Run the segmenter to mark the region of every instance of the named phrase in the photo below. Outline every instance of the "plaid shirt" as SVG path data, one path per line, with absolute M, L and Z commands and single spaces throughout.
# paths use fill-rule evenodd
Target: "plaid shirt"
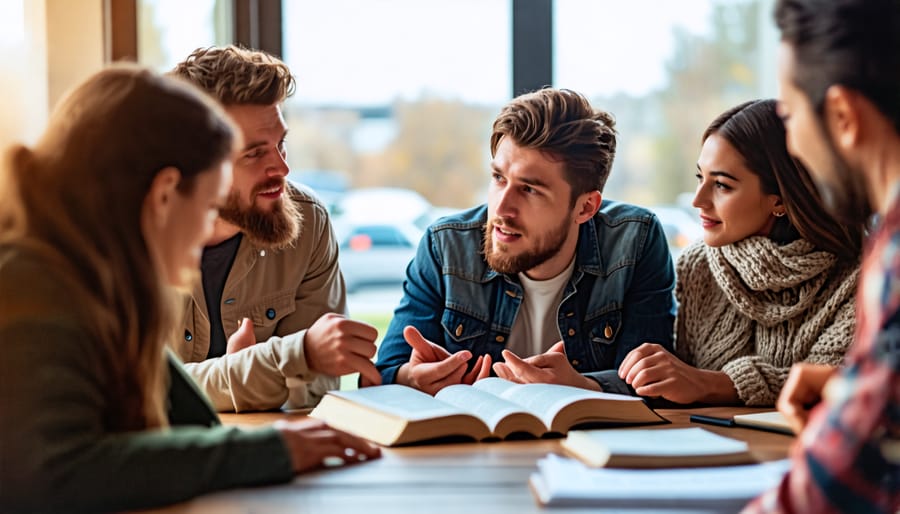
M 900 203 L 895 195 L 892 207 L 871 239 L 862 266 L 860 288 L 857 297 L 857 324 L 856 339 L 847 356 L 844 367 L 826 384 L 822 402 L 813 409 L 808 424 L 791 450 L 792 466 L 779 487 L 767 492 L 746 507 L 745 513 L 777 512 L 782 513 L 807 512 L 821 514 L 834 512 L 871 513 L 900 513 Z

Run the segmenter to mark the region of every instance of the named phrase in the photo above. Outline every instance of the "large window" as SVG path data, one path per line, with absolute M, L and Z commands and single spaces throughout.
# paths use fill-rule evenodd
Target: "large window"
M 662 203 L 678 203 L 688 208 L 695 184 L 695 165 L 703 131 L 715 117 L 729 107 L 753 98 L 770 97 L 775 94 L 774 53 L 777 38 L 771 16 L 774 0 L 696 0 L 681 2 L 658 0 L 603 1 L 589 0 L 554 0 L 554 82 L 556 86 L 572 88 L 585 93 L 595 105 L 614 113 L 620 134 L 617 158 L 605 194 L 610 197 L 650 206 Z
M 673 255 L 702 233 L 690 203 L 695 185 L 694 170 L 703 130 L 717 115 L 737 102 L 774 95 L 774 54 L 777 38 L 771 17 L 774 0 L 692 0 L 684 3 L 665 0 L 552 0 L 552 4 L 528 0 L 330 0 L 293 0 L 283 2 L 284 57 L 298 78 L 298 91 L 285 107 L 291 132 L 288 140 L 292 179 L 309 185 L 334 206 L 347 191 L 378 187 L 413 189 L 443 213 L 485 202 L 489 160 L 488 140 L 493 119 L 513 93 L 512 77 L 528 76 L 533 82 L 574 89 L 587 95 L 595 105 L 614 114 L 619 132 L 618 154 L 604 196 L 654 208 L 665 225 Z M 421 220 L 421 211 L 384 201 L 371 216 Z M 332 212 L 340 224 L 340 206 Z
M 618 154 L 604 196 L 655 208 L 673 226 L 673 251 L 698 234 L 690 202 L 695 183 L 694 170 L 702 132 L 715 115 L 744 100 L 774 96 L 774 56 L 777 37 L 771 17 L 774 0 L 629 0 L 283 0 L 280 27 L 268 17 L 246 15 L 259 33 L 281 32 L 283 57 L 299 80 L 296 94 L 284 106 L 289 127 L 288 154 L 292 179 L 314 188 L 341 218 L 340 198 L 352 190 L 390 187 L 419 195 L 436 207 L 432 215 L 483 203 L 488 179 L 490 125 L 499 110 L 513 95 L 513 76 L 584 92 L 594 104 L 615 114 L 619 136 Z M 198 46 L 231 42 L 236 0 L 138 0 L 140 62 L 167 70 Z M 398 202 L 380 206 L 373 215 L 418 223 L 424 219 L 421 210 Z
M 511 61 L 528 67 L 528 59 L 512 59 L 512 2 L 521 0 L 333 0 L 329 2 L 295 0 L 284 3 L 284 57 L 299 79 L 298 92 L 286 108 L 292 130 L 288 155 L 296 178 L 329 195 L 350 188 L 385 186 L 414 189 L 434 204 L 462 208 L 483 201 L 488 158 L 487 141 L 491 122 L 501 105 L 511 98 Z M 551 39 L 535 34 L 534 39 L 552 41 L 552 74 L 546 82 L 584 92 L 594 103 L 616 115 L 620 137 L 619 151 L 605 195 L 644 205 L 688 203 L 694 185 L 693 170 L 702 130 L 721 111 L 741 101 L 774 95 L 774 50 L 777 39 L 771 18 L 773 0 L 693 0 L 685 3 L 662 0 L 603 1 L 597 0 L 553 0 Z
M 34 34 L 26 30 L 35 24 L 28 16 L 26 4 L 22 1 L 0 2 L 0 53 L 3 57 L 0 61 L 0 95 L 4 98 L 3 115 L 0 119 L 0 147 L 5 149 L 8 144 L 35 140 L 41 129 L 40 123 L 46 118 L 47 108 L 46 102 L 47 86 L 40 80 L 47 75 L 46 68 L 42 68 L 36 56 L 37 52 L 33 47 Z
M 326 196 L 344 189 L 380 186 L 414 189 L 435 205 L 465 207 L 481 202 L 487 180 L 486 155 L 491 121 L 511 93 L 511 25 L 509 0 L 329 0 L 293 0 L 284 2 L 284 58 L 298 78 L 298 91 L 286 106 L 289 127 L 288 156 L 295 179 L 308 184 Z
M 233 8 L 231 0 L 139 0 L 137 4 L 138 30 L 138 56 L 141 63 L 161 71 L 168 71 L 199 47 L 228 44 L 232 42 L 232 16 Z

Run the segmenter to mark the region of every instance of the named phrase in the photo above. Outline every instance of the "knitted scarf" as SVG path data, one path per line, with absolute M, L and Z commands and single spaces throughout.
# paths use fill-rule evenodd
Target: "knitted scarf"
M 732 244 L 715 248 L 699 243 L 685 250 L 677 264 L 676 298 L 679 304 L 676 326 L 676 351 L 683 360 L 698 368 L 724 371 L 731 378 L 742 401 L 748 405 L 774 405 L 792 364 L 802 361 L 838 365 L 852 340 L 855 323 L 854 300 L 859 268 L 858 264 L 839 263 L 834 255 L 817 249 L 810 243 L 801 239 L 782 246 L 765 237 L 754 236 Z

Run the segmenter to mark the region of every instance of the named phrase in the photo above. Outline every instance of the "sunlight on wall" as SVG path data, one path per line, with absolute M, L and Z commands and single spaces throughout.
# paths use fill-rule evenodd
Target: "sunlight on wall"
M 65 92 L 102 68 L 104 64 L 103 0 L 97 0 L 72 2 L 68 0 L 46 0 L 47 10 L 46 20 L 48 81 L 48 101 L 51 109 Z
M 0 3 L 0 88 L 0 97 L 3 107 L 3 115 L 0 119 L 0 147 L 4 148 L 15 142 L 33 143 L 42 129 L 47 117 L 46 19 L 45 2 L 26 0 L 5 0 Z

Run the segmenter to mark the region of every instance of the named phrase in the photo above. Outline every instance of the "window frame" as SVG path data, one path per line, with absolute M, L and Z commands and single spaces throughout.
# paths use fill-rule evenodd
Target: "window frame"
M 552 25 L 553 0 L 509 0 L 512 11 L 512 97 L 553 84 L 553 38 Z M 233 0 L 233 10 L 232 42 L 237 45 L 265 51 L 280 58 L 283 52 L 283 0 Z M 112 61 L 138 61 L 138 39 L 137 0 L 105 0 L 107 60 Z

